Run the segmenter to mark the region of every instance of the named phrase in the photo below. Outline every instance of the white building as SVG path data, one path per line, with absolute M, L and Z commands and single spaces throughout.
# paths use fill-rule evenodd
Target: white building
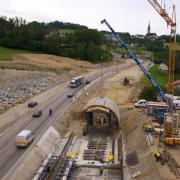
M 164 71 L 168 71 L 168 67 L 165 63 L 161 63 L 159 67 L 160 70 Z

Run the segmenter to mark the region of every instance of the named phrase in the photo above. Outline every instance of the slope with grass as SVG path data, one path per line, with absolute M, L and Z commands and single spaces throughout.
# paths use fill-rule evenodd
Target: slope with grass
M 5 60 L 5 61 L 10 60 L 12 60 L 13 56 L 20 54 L 21 54 L 24 53 L 22 54 L 33 53 L 28 51 L 18 49 L 14 49 L 8 48 L 0 47 L 0 61 Z
M 155 65 L 151 67 L 149 71 L 151 74 L 153 78 L 164 91 L 166 92 L 166 87 L 168 80 L 168 76 L 167 72 L 162 71 L 159 69 L 159 65 L 155 64 Z M 141 81 L 144 87 L 142 93 L 141 91 L 140 98 L 141 98 L 149 100 L 156 100 L 157 96 L 157 92 L 156 90 L 149 80 L 144 76 Z M 180 73 L 176 73 L 178 74 L 175 74 L 175 80 L 176 80 L 180 79 Z

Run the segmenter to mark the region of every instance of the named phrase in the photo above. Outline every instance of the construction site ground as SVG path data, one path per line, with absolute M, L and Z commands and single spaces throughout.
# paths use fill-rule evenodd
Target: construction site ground
M 146 135 L 142 127 L 143 123 L 147 118 L 145 109 L 135 109 L 132 103 L 134 99 L 137 99 L 138 95 L 142 88 L 140 81 L 143 74 L 140 70 L 135 64 L 133 65 L 132 60 L 127 61 L 126 63 L 132 64 L 132 67 L 120 71 L 116 68 L 114 74 L 107 78 L 102 78 L 102 80 L 86 92 L 74 102 L 72 102 L 72 106 L 66 111 L 57 120 L 53 122 L 53 125 L 58 132 L 63 136 L 70 131 L 74 132 L 78 138 L 83 138 L 83 129 L 85 122 L 82 121 L 81 111 L 86 104 L 92 97 L 101 96 L 105 96 L 111 99 L 118 105 L 120 110 L 121 132 L 123 135 L 123 142 L 125 147 L 124 154 L 128 154 L 134 151 L 137 153 L 138 163 L 132 166 L 124 167 L 127 171 L 123 176 L 129 178 L 135 173 L 139 171 L 141 174 L 134 179 L 141 180 L 155 180 L 166 179 L 171 180 L 176 179 L 166 164 L 163 166 L 154 159 L 154 153 L 157 149 L 156 142 L 155 138 L 153 146 L 148 146 Z M 27 168 L 27 172 L 24 168 L 29 159 L 32 162 L 38 162 L 36 163 L 30 163 L 30 171 L 37 170 L 39 164 L 41 160 L 36 161 L 38 153 L 34 150 L 26 156 L 28 160 L 24 160 L 21 164 L 22 169 L 17 172 L 23 172 L 24 175 L 29 173 Z M 179 152 L 178 151 L 179 147 L 172 148 L 168 147 L 168 149 L 173 155 L 180 164 Z M 122 82 L 124 77 L 130 78 L 130 86 L 123 86 Z M 56 86 L 53 91 L 57 91 L 64 87 L 59 88 L 58 90 Z M 39 100 L 41 101 L 43 97 L 39 96 Z M 149 63 L 145 63 L 146 68 Z
M 137 153 L 138 163 L 132 166 L 128 166 L 127 171 L 126 169 L 124 175 L 125 179 L 131 179 L 131 177 L 137 173 L 139 175 L 133 179 L 142 180 L 161 180 L 159 179 L 166 180 L 164 179 L 170 180 L 177 179 L 170 170 L 166 163 L 163 167 L 159 162 L 156 162 L 154 155 L 157 151 L 158 146 L 156 142 L 158 141 L 154 136 L 154 145 L 150 146 L 148 144 L 146 134 L 143 128 L 143 121 L 147 120 L 146 109 L 140 109 L 134 108 L 133 103 L 134 100 L 137 99 L 138 95 L 142 88 L 142 85 L 140 84 L 140 80 L 143 74 L 136 65 L 132 67 L 124 70 L 120 72 L 117 72 L 110 77 L 105 79 L 96 86 L 88 91 L 75 102 L 69 110 L 64 113 L 63 118 L 61 118 L 54 123 L 54 127 L 61 133 L 65 133 L 71 131 L 75 133 L 78 137 L 82 137 L 84 123 L 81 118 L 81 111 L 86 104 L 92 97 L 101 96 L 105 96 L 111 99 L 119 106 L 120 112 L 120 116 L 121 126 L 123 137 L 123 141 L 125 148 L 124 154 L 128 154 L 135 151 Z M 179 151 L 179 147 L 167 147 L 168 151 L 173 154 L 173 156 L 180 164 Z M 130 78 L 130 86 L 123 86 L 122 82 L 124 77 Z M 146 67 L 149 65 L 145 63 Z M 61 126 L 58 125 L 61 123 Z

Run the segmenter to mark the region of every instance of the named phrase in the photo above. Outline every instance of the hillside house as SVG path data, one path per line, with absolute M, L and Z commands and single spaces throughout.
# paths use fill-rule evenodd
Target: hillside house
M 165 63 L 161 63 L 159 66 L 159 69 L 162 71 L 168 71 L 168 67 Z

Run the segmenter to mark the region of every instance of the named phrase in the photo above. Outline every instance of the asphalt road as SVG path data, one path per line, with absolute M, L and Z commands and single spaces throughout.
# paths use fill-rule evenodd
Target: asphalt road
M 71 98 L 66 97 L 70 93 L 76 93 L 80 90 L 85 86 L 87 85 L 83 84 L 77 88 L 69 88 L 67 87 L 64 91 L 53 97 L 50 98 L 48 102 L 45 102 L 40 108 L 42 109 L 43 113 L 41 117 L 37 118 L 33 118 L 32 115 L 32 110 L 29 112 L 23 115 L 19 121 L 9 130 L 4 135 L 0 137 L 0 179 L 2 179 L 5 174 L 9 171 L 18 160 L 27 150 L 28 149 L 17 149 L 15 145 L 15 140 L 16 136 L 21 130 L 26 129 L 31 129 L 34 134 L 34 139 L 36 139 L 40 134 L 51 122 L 55 117 L 59 115 L 60 112 L 63 112 L 68 105 L 72 102 Z M 93 81 L 97 79 L 97 78 L 101 76 L 101 70 L 100 70 L 95 73 L 95 74 L 88 78 L 89 80 Z M 111 67 L 109 68 L 105 68 L 102 73 L 105 74 L 112 71 L 115 67 Z M 128 67 L 126 66 L 128 65 L 121 64 L 123 65 L 119 65 L 118 69 L 121 70 Z M 53 112 L 52 116 L 49 116 L 49 107 L 53 108 Z

